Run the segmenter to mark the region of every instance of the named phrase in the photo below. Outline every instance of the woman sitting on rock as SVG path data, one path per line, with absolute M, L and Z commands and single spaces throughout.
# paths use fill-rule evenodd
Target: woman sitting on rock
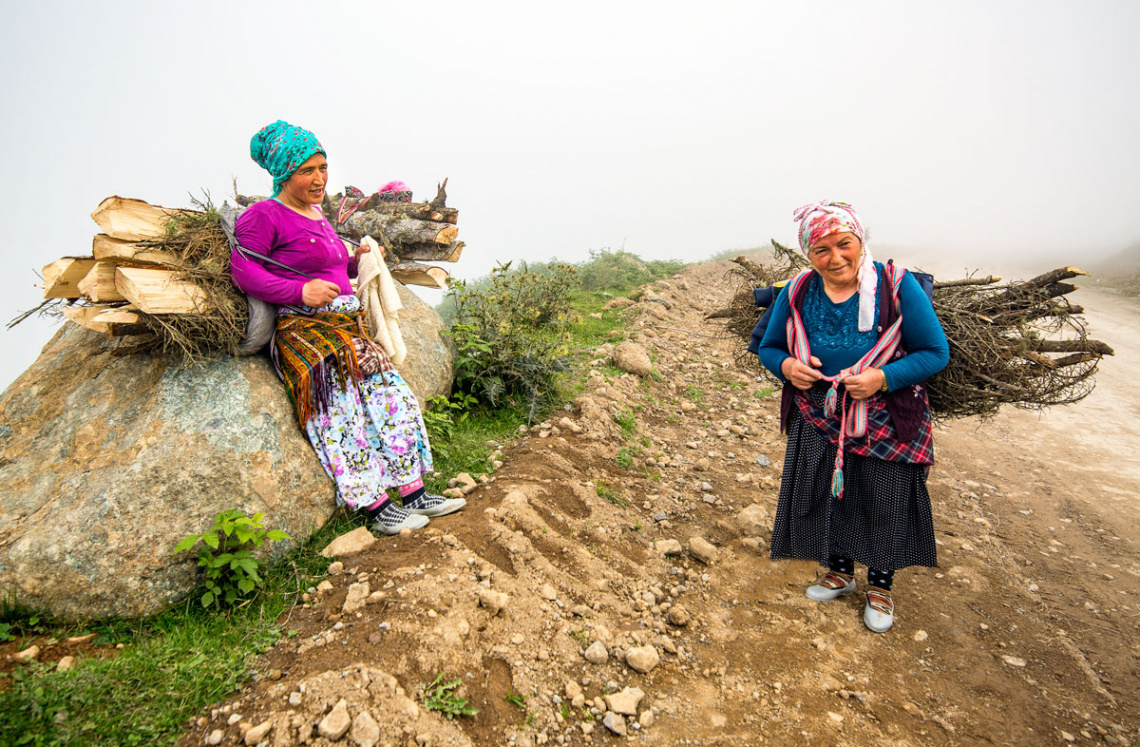
M 231 257 L 233 282 L 240 290 L 279 307 L 271 351 L 275 368 L 286 385 L 300 424 L 326 471 L 335 482 L 338 502 L 355 510 L 367 510 L 374 521 L 373 531 L 389 534 L 425 526 L 429 518 L 454 513 L 467 503 L 463 498 L 450 499 L 425 492 L 422 477 L 432 469 L 432 454 L 417 401 L 384 352 L 365 332 L 349 278 L 356 274 L 356 262 L 365 247 L 349 252 L 319 209 L 327 183 L 326 152 L 312 133 L 279 120 L 258 132 L 251 140 L 251 157 L 273 176 L 273 199 L 256 203 L 243 212 L 236 223 L 237 246 Z M 389 500 L 386 490 L 398 487 L 404 507 Z
M 894 606 L 891 593 L 894 571 L 912 565 L 936 566 L 936 550 L 926 476 L 933 459 L 932 426 L 924 381 L 948 365 L 948 343 L 931 304 L 915 278 L 903 270 L 873 262 L 860 219 L 847 203 L 825 202 L 799 208 L 794 215 L 800 223 L 800 245 L 812 266 L 784 286 L 757 351 L 763 364 L 784 382 L 780 424 L 789 434 L 771 545 L 771 556 L 816 560 L 830 570 L 805 592 L 810 599 L 826 602 L 855 592 L 854 562 L 869 566 L 864 622 L 871 631 L 884 632 L 893 624 Z

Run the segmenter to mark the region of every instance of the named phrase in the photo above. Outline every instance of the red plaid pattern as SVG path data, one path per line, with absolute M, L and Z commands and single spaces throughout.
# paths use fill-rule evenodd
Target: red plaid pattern
M 908 443 L 899 440 L 883 398 L 875 394 L 868 401 L 868 416 L 866 434 L 861 437 L 845 436 L 843 447 L 845 453 L 873 457 L 887 461 L 908 463 L 929 466 L 934 464 L 932 422 L 928 411 L 919 430 L 918 437 Z M 799 412 L 806 422 L 825 435 L 831 443 L 838 445 L 841 425 L 839 417 L 826 418 L 822 404 L 816 404 L 807 392 L 796 390 L 794 400 Z M 915 391 L 921 393 L 923 386 L 919 384 Z

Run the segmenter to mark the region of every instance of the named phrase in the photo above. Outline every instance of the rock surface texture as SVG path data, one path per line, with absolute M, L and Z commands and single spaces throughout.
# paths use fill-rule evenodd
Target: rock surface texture
M 441 332 L 446 326 L 439 314 L 404 285 L 397 283 L 397 289 L 404 307 L 399 313 L 400 330 L 408 351 L 405 361 L 398 368 L 399 372 L 422 403 L 433 396 L 449 394 L 454 376 L 453 367 L 455 356 L 454 349 L 449 339 L 442 336 Z
M 297 424 L 288 397 L 267 359 L 225 357 L 192 367 L 178 367 L 149 354 L 113 355 L 103 336 L 69 324 L 48 343 L 38 360 L 0 396 L 0 593 L 14 593 L 21 602 L 69 619 L 150 614 L 185 596 L 197 583 L 195 559 L 189 552 L 175 558 L 172 548 L 185 536 L 204 531 L 218 512 L 232 508 L 266 513 L 266 525 L 301 539 L 324 524 L 334 509 L 334 489 Z

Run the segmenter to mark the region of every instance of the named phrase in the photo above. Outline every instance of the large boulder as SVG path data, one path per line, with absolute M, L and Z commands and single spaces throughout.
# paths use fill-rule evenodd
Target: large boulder
M 396 287 L 404 307 L 399 314 L 401 333 L 408 350 L 407 359 L 398 368 L 399 372 L 422 403 L 433 396 L 450 394 L 454 373 L 455 348 L 450 339 L 440 333 L 446 326 L 438 313 L 404 285 L 397 282 Z
M 197 582 L 195 559 L 187 552 L 175 557 L 172 549 L 184 536 L 205 530 L 216 513 L 229 508 L 266 513 L 266 524 L 301 540 L 323 525 L 334 511 L 334 490 L 297 423 L 287 395 L 266 357 L 224 357 L 184 368 L 149 354 L 113 355 L 111 341 L 69 323 L 47 344 L 38 360 L 0 396 L 0 594 L 14 594 L 18 601 L 69 619 L 152 614 L 187 594 Z

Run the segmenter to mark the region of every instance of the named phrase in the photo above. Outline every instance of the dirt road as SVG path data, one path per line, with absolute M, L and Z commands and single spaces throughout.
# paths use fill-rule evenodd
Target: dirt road
M 628 309 L 630 336 L 648 348 L 656 374 L 642 379 L 605 367 L 606 348 L 593 352 L 595 373 L 571 412 L 559 413 L 504 451 L 505 466 L 471 496 L 469 508 L 410 536 L 388 539 L 344 560 L 345 568 L 282 624 L 298 633 L 275 647 L 258 665 L 267 676 L 215 710 L 183 740 L 193 746 L 216 731 L 223 744 L 236 744 L 249 726 L 267 724 L 266 745 L 330 744 L 334 714 L 363 723 L 386 745 L 617 744 L 628 741 L 649 745 L 961 745 L 1140 744 L 1140 552 L 1137 545 L 1136 397 L 1130 382 L 1140 318 L 1133 304 L 1101 293 L 1084 297 L 1094 332 L 1120 352 L 1105 365 L 1096 394 L 1081 405 L 1042 416 L 1011 411 L 986 424 L 959 422 L 936 434 L 938 463 L 930 476 L 941 567 L 901 571 L 895 581 L 898 622 L 888 634 L 876 635 L 862 627 L 860 596 L 820 605 L 802 596 L 818 571 L 810 562 L 771 561 L 767 545 L 784 447 L 776 425 L 777 402 L 755 375 L 731 364 L 731 348 L 701 316 L 726 300 L 725 264 L 705 264 L 655 286 L 655 298 Z M 461 680 L 460 692 L 481 712 L 451 721 L 424 708 L 420 688 L 438 675 Z M 355 724 L 342 743 L 354 744 Z

